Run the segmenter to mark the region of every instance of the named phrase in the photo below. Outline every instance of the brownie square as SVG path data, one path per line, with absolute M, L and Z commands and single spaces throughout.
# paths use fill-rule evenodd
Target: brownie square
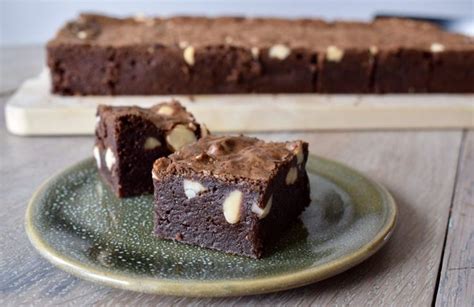
M 242 136 L 208 136 L 192 144 L 186 146 L 168 157 L 159 158 L 154 164 L 153 171 L 155 206 L 155 235 L 160 238 L 169 239 L 234 254 L 257 258 L 263 257 L 266 247 L 292 224 L 310 202 L 309 180 L 305 169 L 308 153 L 308 144 L 301 141 L 278 143 L 267 143 L 258 139 Z
M 116 63 L 119 73 L 116 78 L 113 93 L 117 95 L 152 95 L 157 93 L 166 94 L 182 94 L 190 92 L 190 73 L 183 58 L 181 49 L 177 46 L 163 46 L 158 44 L 149 46 L 144 45 L 132 46 L 120 46 L 115 49 L 114 62 Z
M 189 55 L 191 51 L 194 57 L 187 57 L 187 69 L 191 77 L 190 84 L 188 92 L 195 94 L 218 93 L 245 93 L 250 91 L 250 86 L 249 81 L 253 79 L 259 72 L 259 68 L 254 60 L 250 50 L 241 47 L 237 47 L 221 44 L 221 45 L 201 47 L 196 47 L 188 46 L 183 49 L 183 54 Z
M 319 56 L 319 71 L 317 81 L 317 91 L 323 93 L 366 93 L 370 91 L 371 80 L 371 76 L 373 68 L 374 58 L 369 49 L 358 49 L 344 48 L 333 46 L 329 46 L 325 52 L 321 52 Z
M 198 124 L 191 113 L 187 112 L 185 108 L 175 101 L 167 103 L 161 103 L 148 109 L 137 107 L 122 107 L 98 106 L 97 117 L 96 138 L 94 150 L 94 154 L 100 174 L 104 180 L 118 197 L 134 196 L 153 192 L 153 187 L 151 172 L 153 162 L 157 159 L 168 155 L 179 149 L 186 144 L 194 142 L 203 135 L 208 133 L 205 127 Z
M 429 92 L 461 93 L 459 92 L 470 93 L 474 93 L 474 48 L 469 49 L 467 48 L 464 50 L 445 50 L 433 54 L 432 69 L 429 87 Z
M 252 82 L 251 91 L 258 93 L 272 93 L 276 92 L 283 93 L 305 93 L 314 91 L 314 79 L 316 78 L 317 62 L 317 53 L 305 48 L 295 48 L 291 49 L 283 44 L 275 44 L 277 45 L 260 49 L 254 49 L 254 54 L 256 58 L 256 69 L 258 69 L 258 74 Z
M 393 48 L 387 48 L 380 51 L 377 56 L 377 68 L 374 77 L 374 90 L 378 93 L 408 93 L 427 92 L 430 69 L 431 53 L 421 48 L 403 48 L 395 47 Z
M 85 93 L 93 95 L 110 95 L 115 93 L 114 88 L 117 75 L 117 68 L 114 59 L 114 52 L 112 49 L 99 46 L 93 47 L 80 45 L 68 44 L 56 46 L 49 44 L 47 48 L 48 52 L 47 61 L 50 68 L 52 80 L 52 92 L 64 95 L 80 95 Z

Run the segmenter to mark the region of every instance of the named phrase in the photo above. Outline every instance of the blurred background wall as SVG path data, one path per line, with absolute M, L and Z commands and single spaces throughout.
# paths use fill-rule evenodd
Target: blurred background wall
M 57 1 L 31 0 L 0 0 L 0 44 L 6 46 L 12 45 L 39 44 L 45 43 L 65 21 L 74 17 L 80 12 L 86 11 L 101 12 L 119 16 L 134 15 L 138 13 L 149 15 L 172 15 L 176 14 L 221 15 L 275 16 L 296 17 L 322 17 L 328 19 L 343 19 L 369 20 L 376 14 L 395 14 L 428 17 L 455 18 L 473 18 L 473 0 L 436 0 L 432 1 L 420 0 L 355 0 L 351 1 L 329 0 L 301 1 L 258 0 L 252 1 L 247 0 L 235 1 L 218 0 L 210 1 L 185 0 L 165 1 L 140 0 L 136 1 L 122 1 L 100 0 L 90 1 L 68 0 Z

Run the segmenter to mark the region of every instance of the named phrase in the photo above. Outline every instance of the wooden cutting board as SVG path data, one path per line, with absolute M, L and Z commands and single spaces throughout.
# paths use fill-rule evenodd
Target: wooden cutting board
M 408 94 L 362 95 L 282 94 L 209 95 L 183 96 L 178 95 L 168 96 L 82 96 L 64 97 L 50 94 L 49 72 L 45 69 L 37 78 L 26 80 L 7 103 L 5 111 L 7 127 L 11 133 L 21 135 L 50 135 L 93 134 L 95 125 L 95 112 L 98 104 L 151 106 L 156 103 L 174 98 L 184 104 L 196 117 L 198 121 L 205 123 L 211 131 L 220 132 L 240 131 L 245 132 L 255 131 L 365 129 L 448 128 L 474 128 L 474 94 Z

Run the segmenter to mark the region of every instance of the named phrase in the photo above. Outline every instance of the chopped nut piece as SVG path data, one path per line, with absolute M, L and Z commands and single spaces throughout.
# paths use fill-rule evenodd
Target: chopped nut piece
M 290 143 L 287 145 L 287 149 L 293 152 L 296 156 L 297 161 L 297 165 L 301 165 L 304 159 L 304 157 L 303 148 L 301 144 L 297 142 L 292 142 L 294 143 Z
M 188 65 L 193 66 L 195 62 L 195 49 L 191 46 L 189 46 L 185 48 L 183 52 L 183 56 L 185 61 Z
M 444 51 L 445 50 L 445 46 L 439 43 L 433 43 L 432 45 L 431 43 L 430 49 L 432 53 L 439 53 Z
M 282 44 L 278 44 L 273 46 L 269 49 L 269 57 L 272 58 L 276 58 L 280 60 L 284 60 L 285 59 L 290 55 L 291 51 L 288 47 Z
M 166 140 L 169 146 L 172 151 L 176 151 L 178 150 L 185 145 L 196 141 L 196 137 L 192 131 L 190 130 L 185 126 L 180 124 L 181 125 L 176 125 L 169 133 L 166 137 Z
M 274 196 L 271 196 L 263 209 L 261 208 L 255 203 L 252 204 L 252 209 L 251 207 L 252 212 L 256 213 L 259 219 L 262 219 L 266 217 L 270 211 L 272 204 L 272 197 Z
M 196 127 L 197 128 L 195 124 L 191 122 L 192 123 L 188 123 L 188 127 L 193 131 L 196 131 Z
M 94 157 L 96 161 L 97 166 L 100 170 L 101 166 L 101 162 L 100 151 L 98 147 L 99 146 L 94 146 L 93 153 Z
M 170 106 L 166 105 L 164 105 L 160 107 L 157 112 L 158 114 L 167 115 L 169 116 L 174 114 L 175 110 L 175 109 Z
M 153 18 L 149 17 L 142 13 L 137 13 L 133 18 L 136 22 L 141 23 L 143 23 L 148 26 L 153 26 L 155 22 Z
M 256 60 L 259 58 L 259 48 L 257 47 L 252 47 L 251 50 L 252 57 Z
M 153 137 L 149 137 L 145 140 L 144 149 L 146 150 L 150 150 L 155 148 L 161 146 L 161 142 L 157 139 Z
M 183 184 L 184 192 L 187 198 L 189 199 L 193 198 L 199 194 L 199 193 L 204 191 L 207 190 L 202 184 L 196 181 L 195 181 L 184 179 Z
M 227 196 L 223 203 L 223 210 L 224 216 L 227 222 L 231 224 L 234 224 L 239 222 L 241 214 L 241 207 L 243 195 L 241 191 L 237 190 L 234 190 Z
M 298 172 L 296 167 L 291 167 L 287 174 L 285 181 L 287 185 L 290 185 L 295 183 L 298 176 Z
M 370 55 L 376 55 L 378 52 L 378 47 L 376 46 L 372 46 L 369 48 L 369 52 L 372 54 Z
M 116 158 L 113 152 L 110 148 L 107 148 L 105 155 L 105 159 L 106 165 L 110 172 L 112 169 L 112 168 L 116 162 Z
M 77 37 L 82 40 L 86 39 L 88 36 L 87 32 L 85 31 L 80 31 L 77 33 Z
M 153 170 L 152 171 L 152 178 L 155 180 L 159 180 L 158 176 L 157 176 Z
M 141 12 L 136 13 L 133 17 L 133 19 L 137 22 L 144 22 L 147 18 L 145 14 Z
M 301 145 L 297 146 L 295 154 L 296 154 L 297 160 L 297 165 L 301 165 L 304 159 L 303 149 Z
M 330 46 L 328 47 L 327 48 L 326 54 L 326 58 L 328 61 L 335 62 L 340 62 L 342 59 L 344 55 L 344 51 L 335 46 Z

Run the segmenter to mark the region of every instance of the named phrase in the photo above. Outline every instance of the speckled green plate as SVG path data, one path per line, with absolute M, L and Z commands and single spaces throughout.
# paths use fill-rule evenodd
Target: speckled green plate
M 302 215 L 301 220 L 284 235 L 265 258 L 256 260 L 159 239 L 152 237 L 152 196 L 145 196 L 122 200 L 118 200 L 99 179 L 93 159 L 88 159 L 69 168 L 47 181 L 32 197 L 26 215 L 26 229 L 32 243 L 44 257 L 65 271 L 95 282 L 125 289 L 152 293 L 188 296 L 227 296 L 265 293 L 302 286 L 337 274 L 359 263 L 373 254 L 385 243 L 391 234 L 396 222 L 397 210 L 393 199 L 383 187 L 344 165 L 311 155 L 307 167 L 310 177 L 313 203 Z

